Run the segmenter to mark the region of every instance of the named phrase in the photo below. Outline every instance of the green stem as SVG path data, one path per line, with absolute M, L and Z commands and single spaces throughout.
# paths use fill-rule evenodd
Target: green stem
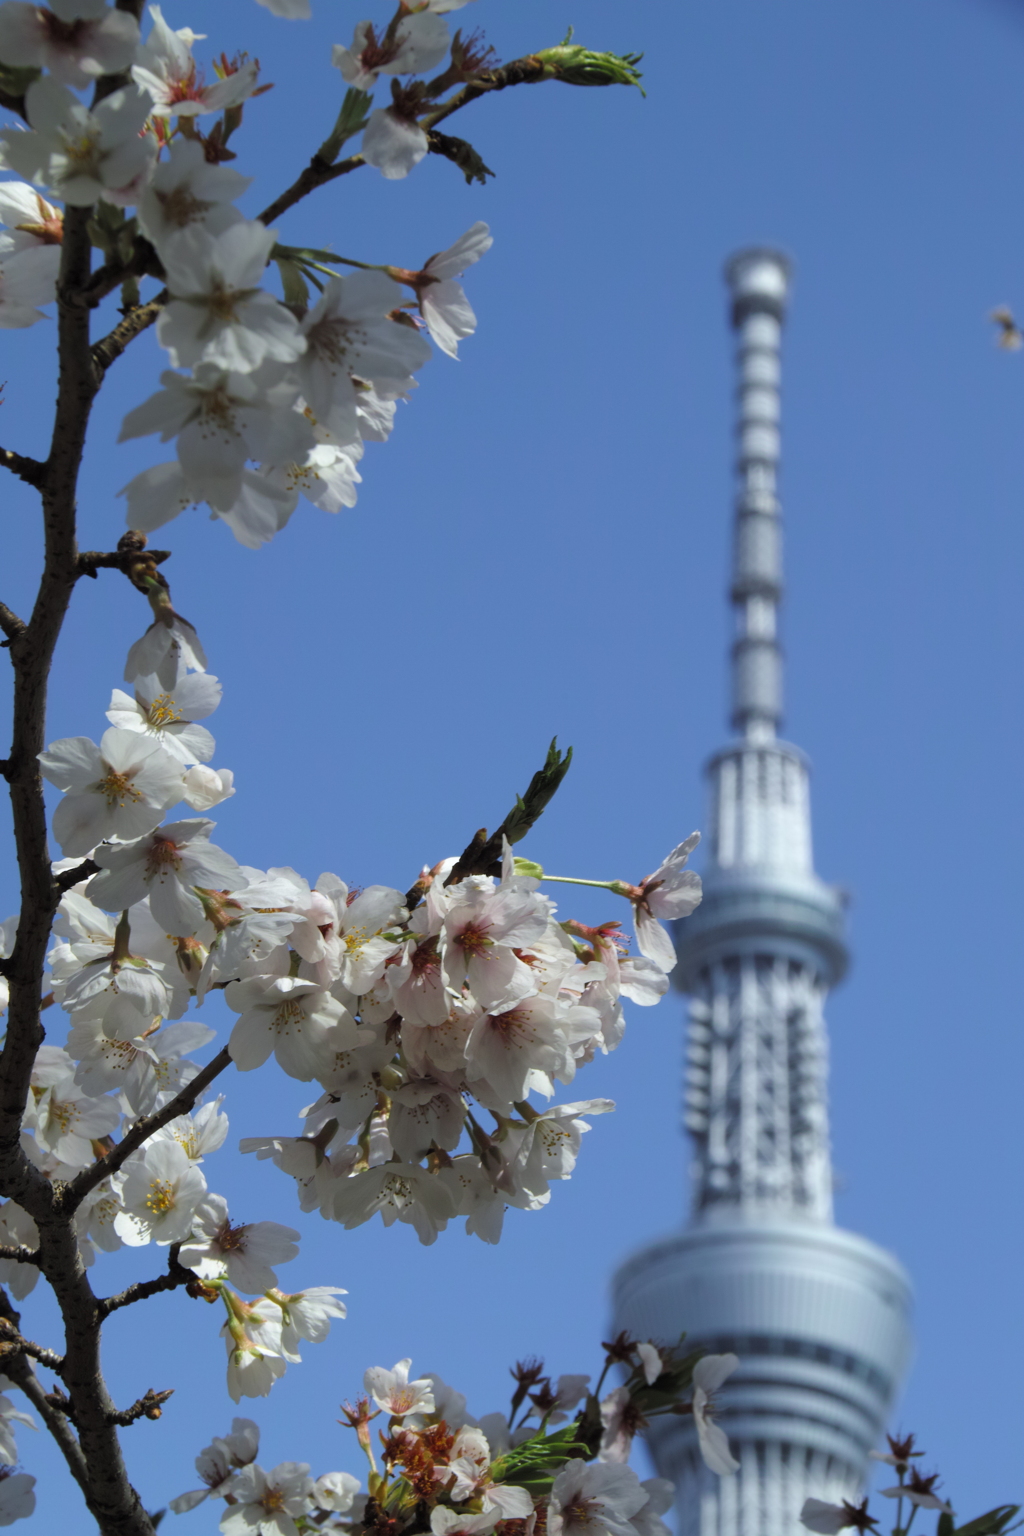
M 570 877 L 557 877 L 546 873 L 540 878 L 544 881 L 552 881 L 560 883 L 568 883 L 615 891 L 619 882 L 606 882 Z

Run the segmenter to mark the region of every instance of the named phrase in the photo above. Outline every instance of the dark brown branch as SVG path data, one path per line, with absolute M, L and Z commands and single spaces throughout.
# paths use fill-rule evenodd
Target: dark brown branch
M 86 859 L 79 864 L 57 875 L 55 882 L 58 889 L 62 895 L 84 880 L 99 872 L 100 866 L 91 859 Z
M 98 1300 L 98 1307 L 101 1321 L 115 1311 L 158 1294 L 178 1288 L 195 1280 L 195 1273 L 181 1265 L 178 1260 L 180 1244 L 172 1244 L 169 1251 L 167 1272 L 149 1281 L 135 1283 L 116 1295 Z
M 19 639 L 27 632 L 27 626 L 7 605 L 0 602 L 0 626 L 9 642 Z
M 42 463 L 30 457 L 24 456 L 13 451 L 0 448 L 0 465 L 6 468 L 21 479 L 34 486 L 38 487 L 41 482 L 44 467 Z
M 35 1375 L 30 1361 L 23 1356 L 11 1361 L 5 1361 L 4 1370 L 9 1379 L 16 1384 L 39 1414 L 64 1457 L 70 1471 L 83 1492 L 87 1492 L 88 1474 L 78 1441 L 69 1425 L 69 1401 L 63 1392 L 46 1393 Z
M 531 57 L 524 57 L 493 70 L 482 71 L 446 102 L 420 119 L 420 126 L 428 133 L 442 121 L 484 95 L 519 84 L 540 82 L 547 77 L 545 67 L 541 60 Z
M 96 342 L 92 348 L 92 361 L 100 379 L 133 340 L 155 322 L 171 296 L 165 288 L 161 293 L 147 303 L 136 307 L 105 337 Z
M 54 1351 L 34 1343 L 21 1335 L 17 1324 L 11 1321 L 9 1317 L 1 1317 L 0 1322 L 0 1363 L 15 1355 L 27 1355 L 59 1374 L 63 1372 L 64 1358 Z
M 109 1414 L 109 1423 L 126 1427 L 144 1417 L 154 1421 L 162 1416 L 162 1404 L 168 1400 L 174 1389 L 156 1392 L 152 1388 L 126 1410 L 114 1410 Z
M 38 1250 L 34 1250 L 22 1245 L 1 1245 L 0 1250 L 0 1261 L 8 1261 L 32 1264 L 38 1266 L 39 1262 Z
M 102 1180 L 118 1170 L 132 1153 L 145 1143 L 156 1131 L 180 1115 L 191 1111 L 203 1090 L 233 1062 L 226 1046 L 163 1108 L 155 1114 L 139 1119 L 127 1134 L 107 1155 L 79 1173 L 73 1181 L 64 1187 L 59 1206 L 62 1215 L 67 1216 L 73 1213 L 84 1199 Z
M 357 154 L 332 165 L 315 155 L 290 188 L 283 193 L 263 210 L 257 217 L 264 225 L 269 225 L 283 213 L 317 188 L 353 171 L 365 164 L 362 156 Z

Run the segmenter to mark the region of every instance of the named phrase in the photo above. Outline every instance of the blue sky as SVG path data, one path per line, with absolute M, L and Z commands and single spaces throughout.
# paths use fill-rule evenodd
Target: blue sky
M 282 239 L 413 266 L 484 217 L 496 244 L 467 282 L 481 325 L 457 364 L 436 356 L 387 447 L 369 447 L 357 509 L 332 519 L 303 504 L 283 536 L 255 555 L 193 511 L 165 531 L 174 600 L 201 632 L 226 699 L 211 723 L 239 794 L 220 810 L 218 837 L 241 861 L 398 885 L 502 816 L 556 733 L 577 755 L 560 796 L 523 849 L 560 873 L 638 879 L 704 817 L 701 763 L 724 738 L 732 364 L 720 266 L 738 245 L 772 241 L 796 258 L 784 367 L 788 734 L 812 756 L 818 870 L 852 891 L 852 973 L 829 1007 L 837 1219 L 899 1253 L 915 1282 L 917 1358 L 896 1422 L 917 1432 L 963 1517 L 1020 1495 L 1022 1430 L 1020 881 L 1022 736 L 1020 696 L 1024 363 L 995 349 L 985 315 L 998 302 L 1024 307 L 1024 214 L 1017 189 L 1024 134 L 1024 9 L 1017 0 L 706 0 L 700 4 L 483 0 L 456 19 L 482 26 L 504 60 L 559 40 L 570 21 L 584 44 L 643 52 L 647 93 L 526 87 L 480 103 L 457 126 L 499 174 L 482 189 L 432 157 L 400 184 L 364 169 L 282 219 Z M 308 1458 L 316 1472 L 359 1465 L 334 1420 L 366 1368 L 408 1355 L 465 1390 L 478 1413 L 504 1403 L 513 1358 L 541 1353 L 556 1371 L 593 1369 L 607 1320 L 607 1280 L 618 1259 L 683 1219 L 686 1155 L 679 1128 L 682 1002 L 669 998 L 656 1012 L 634 1012 L 621 1051 L 582 1074 L 579 1091 L 619 1101 L 588 1136 L 577 1177 L 538 1215 L 511 1214 L 497 1250 L 453 1230 L 424 1251 L 409 1230 L 342 1229 L 298 1214 L 286 1179 L 221 1152 L 205 1171 L 240 1216 L 301 1224 L 304 1244 L 287 1283 L 346 1285 L 351 1315 L 251 1413 L 264 1427 L 263 1463 Z M 215 1313 L 176 1294 L 124 1312 L 109 1324 L 104 1357 L 118 1402 L 174 1384 L 164 1420 L 125 1432 L 128 1460 L 151 1508 L 191 1484 L 191 1457 L 231 1420 Z M 290 180 L 331 126 L 340 88 L 328 54 L 367 10 L 315 0 L 313 23 L 283 23 L 246 0 L 164 11 L 172 25 L 211 29 L 210 49 L 256 53 L 275 89 L 252 106 L 237 145 L 254 212 Z M 79 589 L 54 676 L 50 736 L 98 734 L 144 606 L 124 581 L 107 572 Z M 154 389 L 162 360 L 151 334 L 113 372 L 98 407 L 82 492 L 83 546 L 112 547 L 123 526 L 116 490 L 163 451 L 150 441 L 114 447 L 121 415 Z M 46 327 L 5 335 L 0 443 L 28 453 L 44 447 L 53 392 Z M 291 1130 L 306 1090 L 271 1069 L 225 1083 L 232 1138 Z M 38 549 L 37 515 L 23 486 L 5 485 L 3 600 L 27 608 Z M 46 1445 L 24 1435 L 24 1466 L 42 1474 L 38 1523 L 82 1522 Z M 157 1266 L 154 1253 L 110 1260 L 104 1290 Z M 52 1317 L 33 1300 L 24 1319 L 33 1337 L 56 1343 Z M 588 899 L 562 908 L 587 920 L 619 913 Z M 212 1512 L 182 1518 L 212 1531 Z

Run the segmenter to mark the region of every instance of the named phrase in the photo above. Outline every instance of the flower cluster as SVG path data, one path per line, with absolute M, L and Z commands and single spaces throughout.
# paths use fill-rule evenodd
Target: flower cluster
M 129 652 L 125 690 L 114 689 L 102 739 L 65 738 L 39 755 L 44 776 L 62 792 L 51 822 L 65 857 L 56 868 L 64 887 L 49 955 L 51 998 L 69 1016 L 67 1039 L 38 1049 L 22 1128 L 25 1150 L 46 1177 L 63 1182 L 104 1159 L 134 1122 L 166 1109 L 199 1072 L 191 1055 L 214 1039 L 214 1029 L 184 1015 L 216 989 L 236 1016 L 224 1058 L 246 1073 L 274 1059 L 285 1074 L 320 1091 L 300 1112 L 302 1134 L 249 1138 L 240 1144 L 294 1178 L 300 1207 L 351 1228 L 372 1218 L 410 1223 L 426 1244 L 458 1216 L 485 1242 L 498 1242 L 507 1206 L 534 1211 L 550 1201 L 550 1183 L 571 1177 L 590 1116 L 614 1109 L 609 1099 L 550 1102 L 596 1054 L 614 1050 L 623 1036 L 622 997 L 649 1006 L 665 992 L 675 952 L 657 917 L 679 917 L 699 901 L 699 879 L 683 868 L 692 837 L 640 884 L 592 881 L 632 902 L 641 954 L 631 956 L 617 922 L 596 928 L 558 920 L 540 866 L 514 858 L 506 837 L 497 874 L 462 873 L 454 857 L 424 871 L 408 895 L 382 884 L 354 890 L 332 873 L 310 884 L 292 868 L 253 869 L 211 841 L 215 823 L 201 815 L 165 820 L 176 805 L 202 812 L 235 793 L 231 771 L 210 767 L 216 744 L 205 723 L 222 698 L 196 633 L 173 609 L 166 584 L 154 577 L 149 588 L 155 621 Z M 196 1293 L 224 1303 L 229 1390 L 235 1399 L 267 1393 L 305 1341 L 325 1338 L 332 1317 L 345 1316 L 338 1289 L 280 1290 L 276 1267 L 296 1257 L 298 1232 L 270 1221 L 239 1223 L 207 1184 L 204 1161 L 224 1143 L 229 1125 L 220 1098 L 200 1104 L 186 1094 L 181 1109 L 91 1184 L 75 1215 L 83 1263 L 123 1245 L 162 1244 Z M 10 1200 L 0 1208 L 3 1240 L 32 1252 L 38 1237 L 30 1215 Z M 19 1298 L 39 1273 L 32 1264 L 6 1257 L 0 1272 Z
M 373 1366 L 364 1373 L 364 1396 L 342 1410 L 368 1463 L 367 1492 L 353 1474 L 332 1471 L 313 1480 L 308 1464 L 285 1462 L 268 1472 L 257 1465 L 259 1430 L 250 1420 L 235 1419 L 231 1434 L 216 1439 L 195 1460 L 202 1487 L 180 1495 L 170 1505 L 179 1514 L 212 1497 L 226 1501 L 220 1529 L 227 1536 L 293 1536 L 305 1530 L 345 1530 L 356 1536 L 489 1536 L 548 1530 L 556 1536 L 668 1536 L 662 1516 L 671 1506 L 675 1486 L 661 1477 L 641 1481 L 627 1462 L 632 1434 L 659 1413 L 699 1413 L 698 1371 L 717 1372 L 723 1359 L 731 1369 L 736 1357 L 701 1357 L 621 1337 L 609 1344 L 597 1393 L 589 1391 L 590 1375 L 563 1375 L 554 1383 L 538 1360 L 519 1363 L 512 1372 L 516 1385 L 508 1415 L 494 1411 L 477 1420 L 467 1412 L 466 1398 L 434 1373 L 410 1381 L 411 1359 L 400 1360 L 391 1370 Z M 611 1367 L 626 1367 L 625 1383 L 600 1400 L 598 1394 Z M 378 1430 L 378 1465 L 370 1425 L 377 1418 L 384 1422 Z
M 912 1464 L 925 1454 L 915 1448 L 916 1435 L 887 1435 L 888 1451 L 882 1452 L 873 1450 L 869 1453 L 872 1458 L 895 1470 L 898 1480 L 894 1486 L 880 1490 L 882 1497 L 897 1501 L 893 1536 L 906 1536 L 920 1511 L 937 1514 L 936 1536 L 955 1536 L 955 1531 L 969 1532 L 971 1536 L 1000 1536 L 1016 1527 L 1020 1505 L 1001 1505 L 970 1521 L 954 1526 L 955 1516 L 952 1506 L 938 1494 L 939 1473 L 924 1474 Z M 802 1525 L 819 1536 L 836 1536 L 845 1529 L 853 1529 L 865 1536 L 878 1536 L 879 1517 L 870 1514 L 868 1497 L 856 1502 L 846 1499 L 838 1503 L 812 1497 L 805 1500 L 800 1517 Z
M 204 503 L 248 547 L 260 547 L 285 525 L 302 497 L 329 513 L 354 504 L 365 442 L 387 440 L 399 400 L 407 398 L 431 350 L 428 335 L 450 356 L 477 322 L 456 277 L 490 248 L 490 234 L 482 222 L 420 269 L 354 266 L 348 276 L 317 277 L 344 258 L 279 246 L 275 230 L 243 215 L 235 204 L 251 181 L 227 164 L 226 137 L 239 125 L 244 104 L 261 90 L 255 61 L 220 62 L 213 82 L 206 83 L 191 50 L 198 38 L 190 28 L 171 29 L 157 4 L 149 7 L 152 25 L 143 43 L 134 17 L 93 0 L 56 0 L 53 11 L 9 0 L 0 5 L 0 62 L 44 71 L 24 95 L 28 130 L 0 129 L 0 167 L 17 173 L 69 206 L 107 209 L 96 218 L 120 251 L 133 251 L 142 236 L 152 248 L 169 293 L 156 327 L 170 364 L 159 391 L 127 414 L 120 439 L 156 434 L 176 447 L 176 458 L 144 470 L 123 488 L 130 527 L 150 532 L 193 504 Z M 63 213 L 25 182 L 6 182 L 0 193 L 0 326 L 22 327 L 44 317 L 38 306 L 54 299 L 63 228 Z M 359 78 L 432 68 L 450 48 L 443 1 L 401 16 L 378 45 L 367 22 Z M 74 94 L 116 70 L 129 72 L 132 81 L 88 107 Z M 287 303 L 264 287 L 269 264 L 278 262 Z M 365 134 L 371 147 L 391 109 L 373 113 Z M 223 116 L 205 137 L 199 122 L 213 112 Z M 323 291 L 311 306 L 308 280 Z

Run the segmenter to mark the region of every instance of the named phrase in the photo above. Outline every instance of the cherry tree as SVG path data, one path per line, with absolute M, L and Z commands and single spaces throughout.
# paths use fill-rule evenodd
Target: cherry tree
M 622 997 L 647 1007 L 665 993 L 674 956 L 666 922 L 684 918 L 701 899 L 687 840 L 641 882 L 590 880 L 635 916 L 636 953 L 617 918 L 593 927 L 558 912 L 544 867 L 513 852 L 557 791 L 572 758 L 555 745 L 499 826 L 422 869 L 407 890 L 243 864 L 217 842 L 211 812 L 236 792 L 208 726 L 223 694 L 195 625 L 173 603 L 167 551 L 149 547 L 149 535 L 200 504 L 249 549 L 281 536 L 302 502 L 331 513 L 355 503 L 366 442 L 384 443 L 433 349 L 454 358 L 477 324 L 461 280 L 492 244 L 482 220 L 414 269 L 278 239 L 277 219 L 355 172 L 402 181 L 431 153 L 473 183 L 492 174 L 471 144 L 440 126 L 487 95 L 523 85 L 639 86 L 638 58 L 591 51 L 571 39 L 501 65 L 481 36 L 445 19 L 467 0 L 403 0 L 387 22 L 362 21 L 320 66 L 337 72 L 338 116 L 327 137 L 254 219 L 236 206 L 248 187 L 244 126 L 265 87 L 256 60 L 220 52 L 207 78 L 192 29 L 141 0 L 52 0 L 51 6 L 0 3 L 0 168 L 0 327 L 25 329 L 56 313 L 58 390 L 47 457 L 0 449 L 0 466 L 38 494 L 44 545 L 38 591 L 27 617 L 0 603 L 14 693 L 7 783 L 23 904 L 0 932 L 0 988 L 7 1021 L 0 1067 L 0 1525 L 33 1514 L 35 1477 L 18 1467 L 17 1427 L 41 1420 L 104 1534 L 150 1536 L 162 1517 L 132 1485 L 118 1431 L 159 1415 L 173 1385 L 117 1406 L 102 1376 L 99 1343 L 106 1318 L 168 1292 L 207 1303 L 202 1321 L 223 1339 L 227 1398 L 259 1399 L 347 1314 L 339 1285 L 290 1289 L 277 1270 L 298 1255 L 302 1228 L 236 1218 L 209 1178 L 229 1131 L 223 1086 L 261 1068 L 295 1081 L 296 1133 L 242 1139 L 256 1180 L 284 1175 L 299 1207 L 349 1230 L 374 1218 L 410 1225 L 425 1245 L 458 1221 L 485 1244 L 499 1242 L 506 1208 L 539 1211 L 572 1173 L 592 1119 L 615 1108 L 610 1099 L 578 1097 L 577 1074 L 623 1038 Z M 711 1395 L 737 1361 L 625 1336 L 605 1343 L 601 1376 L 549 1376 L 531 1360 L 518 1364 L 509 1411 L 472 1417 L 462 1396 L 435 1374 L 370 1364 L 345 1417 L 365 1473 L 258 1464 L 259 1426 L 242 1416 L 197 1457 L 198 1487 L 172 1501 L 176 1514 L 217 1499 L 225 1533 L 331 1530 L 528 1535 L 536 1528 L 660 1536 L 672 1485 L 639 1478 L 627 1463 L 634 1434 L 657 1413 L 692 1413 L 706 1460 L 722 1476 L 735 1468 Z M 107 719 L 82 721 L 83 735 L 46 739 L 50 672 L 75 585 L 103 571 L 126 579 L 147 608 L 144 633 L 124 636 L 124 676 L 112 679 Z M 168 367 L 139 381 L 119 436 L 170 445 L 122 488 L 128 528 L 109 550 L 79 551 L 75 507 L 94 403 L 111 370 L 152 327 Z M 153 1277 L 105 1294 L 104 1257 L 125 1246 L 154 1250 Z M 59 1309 L 62 1337 L 39 1344 L 27 1315 L 40 1282 Z M 234 1016 L 228 1038 L 202 1066 L 212 992 Z M 309 16 L 308 0 L 264 0 L 284 28 Z

